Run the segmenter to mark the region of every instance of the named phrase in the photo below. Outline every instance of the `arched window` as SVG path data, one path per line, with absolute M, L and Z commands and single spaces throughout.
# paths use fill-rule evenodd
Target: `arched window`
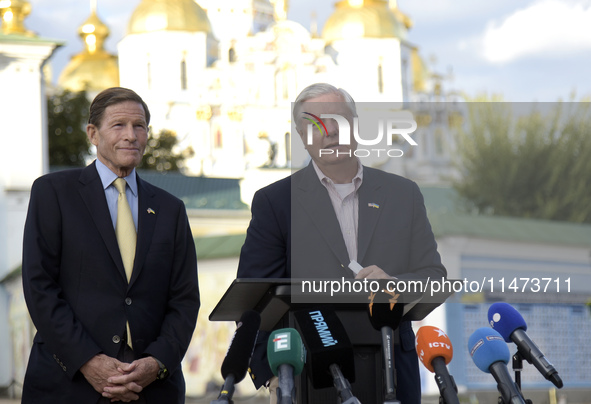
M 289 163 L 291 160 L 291 136 L 290 132 L 286 132 L 285 135 L 285 155 L 286 163 Z
M 151 67 L 151 63 L 148 59 L 147 66 L 147 85 L 148 89 L 151 89 L 152 82 Z
M 381 60 L 378 65 L 378 72 L 377 70 L 378 78 L 378 92 L 382 95 L 384 91 L 383 86 L 383 68 Z
M 180 65 L 181 71 L 180 80 L 181 78 L 181 88 L 182 90 L 186 90 L 187 88 L 187 71 L 186 60 L 183 58 Z

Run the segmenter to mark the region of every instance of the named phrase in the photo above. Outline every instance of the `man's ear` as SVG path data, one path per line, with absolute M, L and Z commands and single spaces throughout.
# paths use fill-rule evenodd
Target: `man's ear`
M 87 136 L 90 143 L 94 145 L 94 146 L 98 146 L 98 130 L 96 126 L 92 124 L 87 124 L 86 129 Z
M 296 124 L 296 130 L 301 140 L 305 150 L 306 148 L 307 150 L 307 145 L 306 140 L 304 136 L 305 136 L 302 129 L 298 126 Z

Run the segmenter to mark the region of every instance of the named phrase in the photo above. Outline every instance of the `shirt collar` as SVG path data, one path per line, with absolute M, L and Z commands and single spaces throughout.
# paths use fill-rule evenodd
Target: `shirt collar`
M 352 182 L 355 186 L 356 192 L 361 185 L 363 178 L 363 166 L 358 157 L 357 159 L 358 169 L 356 175 L 353 177 Z M 312 161 L 313 167 L 319 179 L 324 186 L 326 186 L 329 184 L 335 184 L 329 177 L 325 175 L 317 165 L 313 159 Z
M 104 189 L 106 189 L 119 177 L 114 173 L 103 163 L 97 158 L 96 160 L 96 168 L 102 183 Z M 135 167 L 130 174 L 124 178 L 133 194 L 133 195 L 137 197 L 137 183 Z

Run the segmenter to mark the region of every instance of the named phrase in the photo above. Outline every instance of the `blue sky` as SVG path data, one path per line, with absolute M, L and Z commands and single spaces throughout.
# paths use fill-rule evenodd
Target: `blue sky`
M 412 18 L 414 25 L 409 33 L 408 40 L 419 47 L 421 54 L 431 68 L 449 78 L 446 87 L 465 92 L 471 96 L 485 93 L 502 95 L 506 101 L 547 101 L 568 100 L 574 91 L 577 99 L 591 95 L 591 82 L 589 70 L 591 63 L 591 31 L 588 27 L 591 20 L 591 0 L 495 0 L 398 0 L 398 7 Z M 90 14 L 90 0 L 29 0 L 33 11 L 26 21 L 26 26 L 41 36 L 66 41 L 66 45 L 56 51 L 52 59 L 54 81 L 71 57 L 82 49 L 82 43 L 75 31 Z M 127 22 L 140 0 L 98 0 L 98 15 L 112 30 L 106 45 L 109 51 L 115 53 L 117 44 L 125 33 Z M 316 11 L 319 30 L 334 9 L 335 0 L 291 0 L 288 17 L 309 29 L 311 12 Z

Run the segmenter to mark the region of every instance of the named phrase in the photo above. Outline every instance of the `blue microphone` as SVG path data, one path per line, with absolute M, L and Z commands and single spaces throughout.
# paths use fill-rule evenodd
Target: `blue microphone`
M 518 387 L 512 379 L 507 368 L 507 364 L 510 359 L 510 352 L 502 336 L 495 330 L 487 327 L 483 327 L 476 330 L 469 338 L 468 347 L 471 357 L 478 368 L 484 372 L 492 374 L 497 384 L 497 388 L 501 395 L 504 404 L 526 404 Z
M 517 345 L 518 351 L 529 363 L 534 365 L 543 376 L 557 387 L 562 389 L 563 383 L 557 371 L 533 341 L 529 337 L 526 332 L 527 328 L 526 322 L 519 312 L 509 304 L 502 302 L 498 302 L 491 305 L 488 311 L 488 321 L 492 328 L 499 332 L 506 342 L 513 342 Z

